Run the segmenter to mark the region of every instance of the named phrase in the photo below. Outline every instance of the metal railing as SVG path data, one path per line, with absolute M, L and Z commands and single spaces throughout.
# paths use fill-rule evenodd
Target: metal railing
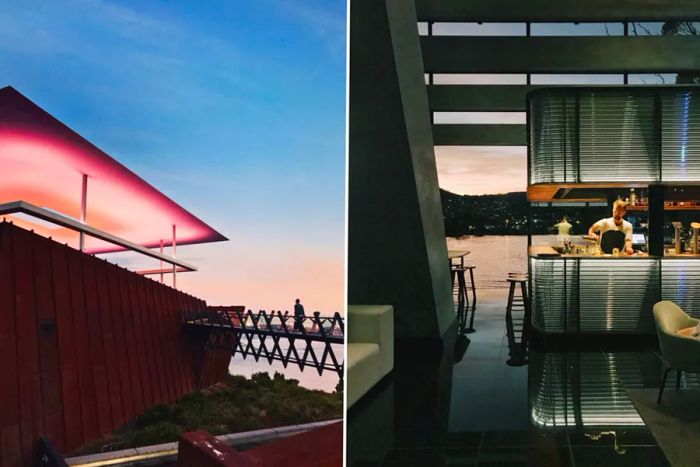
M 245 360 L 250 355 L 257 361 L 264 358 L 270 365 L 274 361 L 280 361 L 285 368 L 290 364 L 296 364 L 302 371 L 308 366 L 315 368 L 321 376 L 325 370 L 334 370 L 342 381 L 344 362 L 340 361 L 333 346 L 344 345 L 344 319 L 337 311 L 332 317 L 322 317 L 319 312 L 314 312 L 312 316 L 296 316 L 286 311 L 244 311 L 244 307 L 233 307 L 209 307 L 204 310 L 187 311 L 182 314 L 183 323 L 186 328 L 210 330 L 209 337 L 205 344 L 206 347 L 230 350 L 234 356 L 239 353 Z M 301 342 L 301 349 L 296 345 Z

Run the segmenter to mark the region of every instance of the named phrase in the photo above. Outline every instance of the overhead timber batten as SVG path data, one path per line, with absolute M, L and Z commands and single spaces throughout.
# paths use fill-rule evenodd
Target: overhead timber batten
M 437 124 L 433 126 L 433 133 L 434 145 L 439 146 L 470 145 L 471 146 L 524 146 L 527 144 L 526 133 L 526 126 L 518 124 Z
M 522 112 L 526 111 L 525 101 L 527 93 L 541 87 L 551 87 L 542 85 L 428 85 L 428 94 L 431 111 L 454 112 L 502 112 L 517 111 Z
M 657 73 L 666 72 L 673 73 L 700 70 L 700 36 L 530 36 L 526 37 L 486 36 L 422 36 L 421 43 L 425 73 Z
M 677 0 L 672 2 L 656 0 L 621 0 L 613 2 L 606 0 L 561 0 L 556 2 L 545 0 L 532 0 L 525 2 L 521 0 L 415 0 L 418 21 L 453 22 L 601 22 L 624 21 L 700 21 L 700 3 L 694 0 Z

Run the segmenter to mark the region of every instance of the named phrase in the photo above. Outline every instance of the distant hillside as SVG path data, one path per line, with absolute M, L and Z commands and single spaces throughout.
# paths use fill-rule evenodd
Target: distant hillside
M 447 236 L 457 236 L 467 234 L 527 234 L 527 204 L 525 192 L 517 192 L 495 195 L 459 195 L 440 189 L 446 232 Z
M 446 236 L 474 235 L 527 235 L 527 221 L 528 205 L 525 192 L 516 192 L 494 195 L 459 195 L 440 189 L 446 232 Z M 560 207 L 537 207 L 532 209 L 532 234 L 554 233 L 553 226 L 566 214 L 574 226 L 572 234 L 584 234 L 590 225 L 600 218 L 609 216 L 609 209 L 605 207 L 579 207 L 564 206 Z

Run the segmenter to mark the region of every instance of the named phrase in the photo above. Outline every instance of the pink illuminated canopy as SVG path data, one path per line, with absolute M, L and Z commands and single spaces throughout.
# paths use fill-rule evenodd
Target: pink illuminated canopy
M 86 224 L 148 248 L 158 247 L 162 240 L 165 246 L 171 245 L 173 224 L 176 228 L 178 245 L 223 241 L 225 237 L 166 196 L 134 173 L 36 105 L 12 87 L 0 88 L 0 189 L 0 204 L 21 200 L 80 220 L 81 212 L 81 196 L 83 173 L 88 176 Z M 16 223 L 75 246 L 79 238 L 75 232 L 19 216 L 13 219 Z M 94 238 L 86 238 L 86 251 L 95 252 L 119 251 L 113 245 Z

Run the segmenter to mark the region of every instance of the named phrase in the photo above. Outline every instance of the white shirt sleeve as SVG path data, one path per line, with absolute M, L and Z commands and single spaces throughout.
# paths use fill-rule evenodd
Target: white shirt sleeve
M 633 228 L 631 224 L 625 221 L 623 225 L 623 231 L 625 235 L 625 241 L 630 241 L 630 243 L 633 239 Z
M 598 232 L 601 230 L 604 219 L 601 219 L 593 224 L 592 227 L 591 227 L 594 232 Z

